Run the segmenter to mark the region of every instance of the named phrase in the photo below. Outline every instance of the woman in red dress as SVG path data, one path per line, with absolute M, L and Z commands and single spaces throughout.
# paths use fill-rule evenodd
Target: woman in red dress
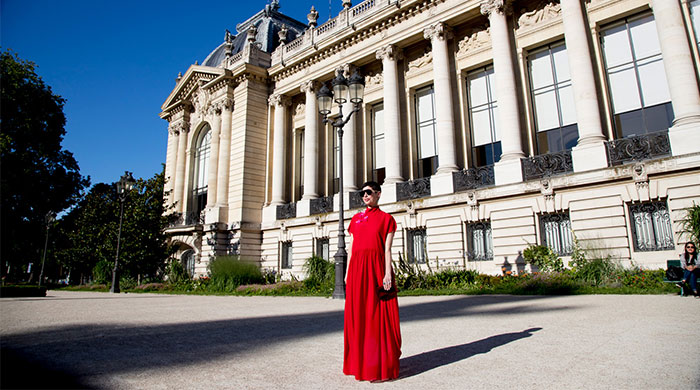
M 378 203 L 381 193 L 381 188 L 377 182 L 366 182 L 362 187 L 364 203 L 368 206 L 366 210 L 353 216 L 348 230 L 352 238 L 351 252 L 348 262 L 345 280 L 347 286 L 344 319 L 344 361 L 343 372 L 347 375 L 354 375 L 357 380 L 382 381 L 398 378 L 401 341 L 398 307 L 391 258 L 391 247 L 396 227 L 394 217 L 378 209 Z

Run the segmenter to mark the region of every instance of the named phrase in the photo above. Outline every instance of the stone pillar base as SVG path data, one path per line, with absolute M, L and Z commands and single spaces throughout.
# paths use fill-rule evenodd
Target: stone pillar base
M 442 173 L 431 176 L 430 181 L 430 188 L 431 196 L 450 194 L 454 193 L 454 189 L 452 173 L 451 171 Z
M 394 203 L 397 201 L 396 183 L 391 183 L 387 184 L 386 181 L 382 186 L 382 191 L 381 196 L 379 200 L 379 205 L 382 205 Z
M 262 222 L 265 223 L 274 223 L 276 220 L 276 216 L 277 204 L 272 204 L 267 206 L 263 207 L 262 212 Z
M 597 142 L 595 143 L 587 144 L 575 146 L 571 151 L 574 172 L 580 172 L 593 170 L 607 168 L 608 164 L 606 148 L 604 142 Z
M 519 183 L 523 181 L 523 176 L 521 159 L 510 159 L 512 160 L 499 161 L 494 164 L 495 185 L 501 185 Z
M 310 215 L 310 199 L 303 199 L 296 202 L 296 213 L 297 217 L 306 217 Z
M 222 222 L 226 222 L 228 215 L 228 207 L 221 205 L 216 205 L 206 209 L 205 212 L 205 223 L 208 224 Z
M 700 123 L 696 122 L 673 126 L 669 130 L 669 139 L 671 147 L 672 155 L 675 156 L 700 152 Z

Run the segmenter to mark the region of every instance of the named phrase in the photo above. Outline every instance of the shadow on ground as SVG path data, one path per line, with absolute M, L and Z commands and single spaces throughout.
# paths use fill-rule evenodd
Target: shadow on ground
M 229 357 L 267 347 L 278 343 L 337 332 L 343 333 L 343 311 L 339 311 L 291 315 L 280 315 L 202 322 L 188 322 L 150 326 L 133 326 L 121 324 L 64 326 L 3 336 L 0 345 L 3 352 L 2 377 L 1 388 L 20 388 L 23 378 L 60 376 L 82 380 L 94 375 L 116 374 L 122 372 L 182 366 Z M 452 299 L 413 304 L 400 305 L 401 323 L 466 316 L 510 316 L 526 313 L 558 311 L 576 309 L 570 306 L 542 307 L 536 301 L 552 297 L 540 296 L 515 297 L 511 296 L 465 296 Z M 495 336 L 484 340 L 425 353 L 404 359 L 408 375 L 416 375 L 436 367 L 480 353 L 485 353 L 494 347 L 528 336 L 537 328 L 522 332 Z M 72 380 L 69 387 L 80 387 L 78 381 Z M 7 366 L 6 353 L 13 363 Z
M 400 379 L 411 377 L 439 367 L 460 361 L 474 356 L 480 354 L 484 354 L 489 352 L 495 348 L 510 343 L 514 341 L 532 336 L 533 333 L 542 329 L 538 327 L 528 329 L 521 332 L 507 333 L 490 337 L 473 342 L 425 352 L 405 358 L 400 360 L 401 372 Z

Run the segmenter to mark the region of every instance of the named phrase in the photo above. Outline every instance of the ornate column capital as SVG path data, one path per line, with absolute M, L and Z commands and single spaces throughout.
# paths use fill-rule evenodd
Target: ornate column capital
M 402 58 L 402 54 L 403 54 L 401 49 L 395 45 L 389 44 L 379 49 L 376 53 L 376 58 L 379 60 L 383 60 L 386 58 L 390 60 L 394 60 L 397 61 Z
M 310 93 L 315 93 L 318 87 L 318 82 L 314 80 L 310 80 L 310 81 L 303 82 L 300 84 L 300 88 L 301 92 L 305 93 L 312 92 Z
M 287 106 L 287 107 L 291 106 L 291 100 L 288 96 L 280 94 L 273 94 L 273 95 L 269 97 L 268 102 L 270 106 Z
M 424 29 L 424 38 L 432 41 L 436 39 L 441 40 L 447 40 L 452 39 L 453 35 L 451 27 L 443 22 L 439 22 Z
M 480 10 L 482 14 L 489 17 L 494 12 L 500 13 L 505 15 L 512 13 L 512 0 L 482 0 L 480 7 Z
M 169 132 L 170 130 L 173 134 L 178 135 L 182 133 L 186 133 L 190 130 L 190 126 L 189 122 L 182 120 L 175 123 L 171 123 L 169 127 Z

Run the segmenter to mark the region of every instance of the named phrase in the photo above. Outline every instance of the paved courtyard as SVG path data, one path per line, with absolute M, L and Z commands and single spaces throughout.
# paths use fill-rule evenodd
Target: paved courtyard
M 456 296 L 399 298 L 403 342 L 400 379 L 375 385 L 342 375 L 342 301 L 308 297 L 232 297 L 94 293 L 49 291 L 47 298 L 0 298 L 0 339 L 2 350 L 2 389 L 24 385 L 48 388 L 152 389 L 353 389 L 357 388 L 448 389 L 700 389 L 700 338 L 697 331 L 700 318 L 700 300 L 675 296 Z

